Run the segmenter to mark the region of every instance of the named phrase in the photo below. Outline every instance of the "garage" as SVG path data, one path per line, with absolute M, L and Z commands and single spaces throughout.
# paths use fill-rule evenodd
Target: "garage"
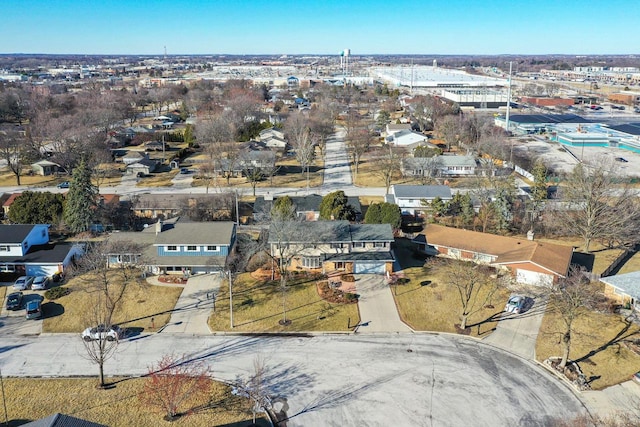
M 551 286 L 553 283 L 553 275 L 521 269 L 516 269 L 516 280 L 518 283 L 534 285 L 539 286 Z
M 385 268 L 386 264 L 385 262 L 368 262 L 360 261 L 358 262 L 354 262 L 354 274 L 384 274 L 386 270 Z

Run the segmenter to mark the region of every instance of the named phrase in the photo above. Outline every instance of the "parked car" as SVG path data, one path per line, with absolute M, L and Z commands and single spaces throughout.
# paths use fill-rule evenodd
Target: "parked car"
M 505 307 L 504 311 L 517 314 L 521 313 L 523 311 L 526 300 L 525 296 L 516 295 L 511 297 L 510 297 Z
M 50 280 L 49 277 L 45 276 L 36 276 L 32 283 L 31 288 L 33 290 L 45 290 L 48 288 Z
M 66 181 L 65 181 L 58 184 L 57 183 L 57 187 L 63 189 L 68 189 L 70 186 L 70 182 Z
M 190 172 L 191 171 L 187 168 L 181 168 L 180 170 L 180 174 L 189 174 Z
M 16 290 L 23 290 L 28 289 L 31 285 L 35 277 L 31 276 L 20 276 L 14 283 L 13 288 Z
M 88 341 L 102 340 L 113 341 L 118 340 L 122 334 L 122 330 L 119 326 L 115 325 L 110 326 L 103 324 L 97 326 L 92 328 L 87 328 L 82 332 L 82 336 L 83 340 Z
M 27 302 L 26 307 L 26 319 L 37 319 L 41 318 L 42 314 L 41 309 L 41 302 L 38 298 L 37 300 L 31 300 Z
M 12 293 L 11 293 L 7 296 L 6 307 L 7 310 L 19 310 L 22 306 L 23 293 L 21 292 L 14 292 Z

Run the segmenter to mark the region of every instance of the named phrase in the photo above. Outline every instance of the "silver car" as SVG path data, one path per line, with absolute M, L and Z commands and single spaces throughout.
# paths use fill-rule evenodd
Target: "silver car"
M 46 276 L 36 276 L 32 283 L 31 288 L 33 290 L 45 290 L 48 288 L 50 279 Z
M 31 276 L 21 276 L 15 281 L 13 286 L 14 290 L 24 290 L 28 289 L 31 285 L 35 277 Z
M 516 295 L 511 297 L 510 297 L 505 307 L 504 311 L 512 313 L 518 314 L 524 311 L 526 299 L 524 296 Z

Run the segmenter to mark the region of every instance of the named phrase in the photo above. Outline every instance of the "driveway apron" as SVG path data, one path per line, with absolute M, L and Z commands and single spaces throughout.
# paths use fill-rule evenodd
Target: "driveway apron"
M 177 302 L 169 322 L 161 331 L 163 333 L 179 333 L 199 335 L 200 334 L 211 334 L 207 322 L 213 308 L 213 296 L 218 293 L 221 281 L 221 276 L 217 273 L 210 274 L 202 274 L 191 276 L 188 280 Z
M 359 326 L 355 329 L 357 333 L 401 332 L 412 332 L 412 330 L 404 323 L 400 319 L 390 287 L 387 285 L 384 277 L 380 275 L 365 274 L 357 276 L 356 287 L 356 292 L 360 296 L 358 304 L 361 318 Z

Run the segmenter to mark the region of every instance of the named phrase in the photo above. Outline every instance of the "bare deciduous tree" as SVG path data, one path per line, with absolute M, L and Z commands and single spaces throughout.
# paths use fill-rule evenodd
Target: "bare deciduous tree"
M 149 406 L 157 408 L 163 411 L 165 421 L 172 421 L 179 417 L 188 415 L 192 412 L 182 406 L 191 399 L 208 394 L 212 384 L 209 368 L 202 362 L 188 360 L 185 356 L 179 357 L 172 355 L 165 355 L 154 365 L 150 367 L 144 387 L 144 392 L 139 395 L 141 401 Z
M 89 337 L 83 338 L 83 343 L 86 355 L 86 359 L 98 366 L 99 372 L 99 387 L 103 389 L 106 385 L 104 374 L 104 367 L 106 362 L 115 355 L 118 347 L 118 337 L 109 336 L 101 333 L 97 333 L 94 340 Z M 91 311 L 85 315 L 85 322 L 93 327 L 98 327 L 109 331 L 113 325 L 111 322 L 111 313 L 106 309 L 106 305 L 102 295 L 95 295 Z
M 307 115 L 301 112 L 297 112 L 289 117 L 285 124 L 285 131 L 288 137 L 289 142 L 294 150 L 296 159 L 300 163 L 302 174 L 306 171 L 307 177 L 307 188 L 309 185 L 309 171 L 311 163 L 314 162 L 316 141 L 310 131 Z
M 393 178 L 397 176 L 400 172 L 403 156 L 404 158 L 405 153 L 403 149 L 395 148 L 390 146 L 376 151 L 372 156 L 372 160 L 375 165 L 374 174 L 378 175 L 385 183 L 386 193 L 384 194 L 388 194 Z

